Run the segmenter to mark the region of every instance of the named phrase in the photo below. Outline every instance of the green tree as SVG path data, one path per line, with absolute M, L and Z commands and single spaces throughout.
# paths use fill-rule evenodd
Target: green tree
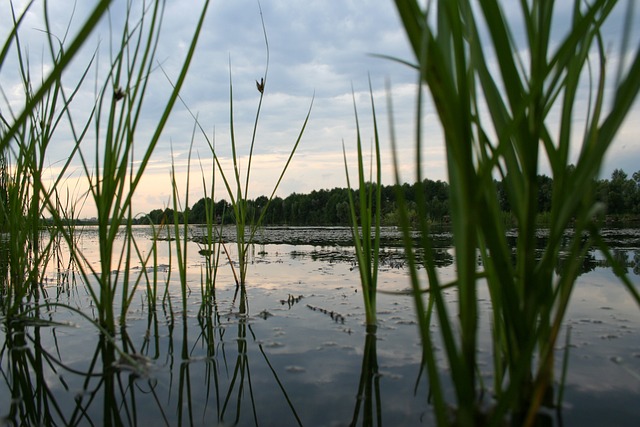
M 208 198 L 202 198 L 195 203 L 191 208 L 189 215 L 189 222 L 195 224 L 202 224 L 206 223 L 206 216 L 207 208 L 211 210 L 214 209 L 214 203 L 211 198 L 207 197 Z
M 538 187 L 538 212 L 542 213 L 551 211 L 551 205 L 553 190 L 553 179 L 545 175 L 538 175 L 537 179 Z
M 630 211 L 631 203 L 631 199 L 636 185 L 635 181 L 627 179 L 627 174 L 621 169 L 615 169 L 611 176 L 606 200 L 608 213 L 613 214 L 623 214 Z
M 631 203 L 631 213 L 636 215 L 640 214 L 640 171 L 635 171 L 632 176 L 633 180 L 634 187 L 633 185 L 633 193 Z
M 7 232 L 6 217 L 11 214 L 8 211 L 8 190 L 9 180 L 6 157 L 4 151 L 0 155 L 0 232 Z

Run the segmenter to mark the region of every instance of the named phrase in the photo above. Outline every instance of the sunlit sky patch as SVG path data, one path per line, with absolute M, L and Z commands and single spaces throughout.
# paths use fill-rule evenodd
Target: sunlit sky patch
M 362 135 L 367 148 L 373 136 L 368 78 L 372 85 L 382 142 L 385 185 L 393 183 L 387 104 L 386 81 L 390 84 L 394 111 L 393 118 L 403 181 L 413 181 L 416 81 L 415 71 L 406 66 L 371 54 L 388 55 L 411 61 L 412 55 L 393 2 L 385 0 L 287 0 L 264 0 L 261 5 L 269 46 L 269 65 L 252 166 L 249 198 L 270 194 L 298 134 L 312 101 L 311 116 L 298 151 L 277 193 L 281 196 L 346 186 L 342 149 L 343 141 L 354 173 L 356 136 L 353 99 L 357 106 Z M 196 116 L 226 167 L 230 169 L 229 88 L 232 80 L 235 136 L 241 156 L 241 167 L 245 168 L 259 97 L 255 82 L 264 76 L 267 58 L 259 5 L 256 0 L 234 0 L 211 4 L 188 78 L 181 93 L 184 104 L 177 104 L 135 198 L 135 211 L 144 212 L 170 205 L 170 171 L 172 158 L 183 188 L 194 123 L 191 113 Z M 159 66 L 150 77 L 152 85 L 135 148 L 144 148 L 170 86 L 168 79 L 176 78 L 194 29 L 202 2 L 170 0 L 167 4 L 157 59 Z M 109 61 L 109 45 L 117 42 L 126 4 L 125 0 L 115 0 L 110 19 L 115 33 L 111 41 L 109 22 L 105 21 L 65 75 L 65 84 L 72 87 L 97 48 L 100 58 L 92 67 L 92 76 L 103 71 Z M 639 169 L 640 149 L 640 114 L 637 102 L 607 156 L 602 176 L 607 178 L 615 168 L 621 168 L 630 174 Z M 423 175 L 434 180 L 446 180 L 446 167 L 440 127 L 428 101 L 423 112 L 424 130 Z M 28 52 L 34 83 L 49 64 L 44 43 L 42 1 L 32 7 L 22 30 L 22 49 Z M 70 21 L 72 35 L 95 2 L 49 1 L 49 14 L 54 34 L 62 39 Z M 193 140 L 189 205 L 204 195 L 201 170 L 208 176 L 213 165 L 207 140 L 197 131 Z M 14 52 L 0 68 L 0 85 L 15 114 L 20 109 L 22 94 Z M 603 32 L 609 55 L 609 74 L 613 79 L 619 56 L 619 38 L 627 3 L 622 1 Z M 69 153 L 73 144 L 69 134 L 62 131 L 47 155 L 52 175 Z M 92 81 L 85 84 L 74 105 L 73 113 L 81 123 L 94 100 L 94 85 Z M 3 42 L 11 27 L 9 2 L 3 2 L 0 12 L 0 31 Z M 565 32 L 570 10 L 557 1 L 556 34 Z M 96 145 L 94 134 L 81 145 L 89 156 Z M 517 12 L 508 1 L 503 3 L 506 15 L 515 21 Z M 219 178 L 216 183 L 215 198 L 228 198 Z M 638 49 L 638 31 L 631 36 L 630 49 Z M 78 161 L 68 182 L 82 174 Z M 83 216 L 94 215 L 89 202 L 83 210 Z M 13 1 L 16 10 L 22 10 L 27 1 Z M 3 115 L 9 112 L 4 99 L 0 105 Z M 640 22 L 640 7 L 635 7 L 634 18 Z M 76 195 L 82 192 L 83 184 L 74 185 Z

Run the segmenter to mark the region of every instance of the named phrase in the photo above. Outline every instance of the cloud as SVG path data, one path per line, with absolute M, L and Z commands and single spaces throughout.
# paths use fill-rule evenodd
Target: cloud
M 413 56 L 392 1 L 364 0 L 327 1 L 323 0 L 294 1 L 270 0 L 261 3 L 269 47 L 269 60 L 265 91 L 255 138 L 252 193 L 268 192 L 297 137 L 312 100 L 313 108 L 298 151 L 279 191 L 280 195 L 345 185 L 342 145 L 344 140 L 349 157 L 354 155 L 356 133 L 353 101 L 355 96 L 363 140 L 366 146 L 373 136 L 368 78 L 371 79 L 385 164 L 384 181 L 392 183 L 386 80 L 391 82 L 394 128 L 401 160 L 402 178 L 408 181 L 414 180 L 416 79 L 415 71 L 404 65 L 370 54 L 388 55 L 411 61 Z M 138 210 L 145 211 L 160 207 L 155 205 L 168 197 L 167 184 L 157 184 L 169 176 L 171 160 L 182 165 L 193 142 L 193 158 L 208 159 L 211 155 L 207 141 L 214 142 L 217 154 L 226 161 L 231 155 L 230 113 L 232 101 L 234 134 L 242 164 L 246 166 L 260 97 L 255 82 L 265 76 L 267 54 L 260 12 L 257 0 L 212 2 L 181 96 L 160 139 L 136 201 Z M 136 160 L 140 159 L 154 132 L 191 40 L 202 1 L 185 2 L 170 0 L 166 4 L 157 54 L 135 140 Z M 81 129 L 96 104 L 94 80 L 103 81 L 108 70 L 110 48 L 119 46 L 120 28 L 126 16 L 126 0 L 115 0 L 109 20 L 105 20 L 63 77 L 67 93 L 71 93 L 94 53 L 98 52 L 87 78 L 73 103 L 74 126 Z M 446 166 L 440 126 L 427 96 L 423 117 L 423 175 L 431 179 L 446 179 Z M 35 2 L 23 27 L 23 50 L 28 51 L 34 82 L 39 81 L 41 70 L 50 66 L 44 45 L 42 2 Z M 604 174 L 621 164 L 633 171 L 633 160 L 638 158 L 636 119 L 638 108 L 637 102 L 606 159 Z M 62 2 L 48 2 L 52 30 L 61 39 L 75 33 L 92 6 L 86 2 L 78 2 L 73 12 Z M 13 111 L 18 111 L 24 96 L 19 80 L 15 50 L 0 68 L 0 85 Z M 616 8 L 603 32 L 613 70 L 618 60 L 620 27 L 627 10 L 624 6 Z M 49 163 L 53 164 L 67 158 L 75 143 L 68 125 L 61 125 L 57 138 L 50 146 Z M 91 128 L 81 146 L 88 159 L 94 159 L 94 149 L 102 147 L 104 130 L 98 134 Z M 553 16 L 556 37 L 565 34 L 571 9 L 559 4 Z M 11 25 L 5 4 L 0 10 L 0 26 L 3 38 Z M 511 2 L 503 2 L 505 16 L 515 23 L 519 18 Z M 526 59 L 525 34 L 516 26 L 514 35 Z M 193 134 L 195 114 L 207 137 L 199 131 Z M 634 30 L 629 46 L 637 47 L 638 31 Z M 195 181 L 192 187 L 194 202 L 197 192 L 203 191 Z M 139 6 L 135 1 L 131 12 L 139 17 Z M 4 102 L 0 107 L 6 115 L 9 107 Z M 19 11 L 26 2 L 14 2 Z M 493 53 L 488 51 L 489 61 L 495 61 Z M 638 7 L 633 15 L 637 23 Z

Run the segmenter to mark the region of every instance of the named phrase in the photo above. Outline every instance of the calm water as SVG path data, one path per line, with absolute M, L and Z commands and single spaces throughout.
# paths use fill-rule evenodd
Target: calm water
M 419 377 L 421 351 L 410 297 L 381 293 L 378 297 L 379 326 L 376 335 L 366 335 L 358 271 L 354 267 L 349 228 L 274 228 L 260 233 L 251 256 L 246 294 L 237 289 L 226 257 L 221 258 L 214 294 L 203 301 L 201 286 L 204 259 L 196 242 L 189 243 L 187 269 L 189 300 L 183 308 L 175 256 L 169 250 L 170 241 L 158 241 L 158 298 L 155 312 L 151 312 L 144 282 L 133 297 L 126 327 L 119 331 L 117 346 L 141 361 L 142 369 L 132 369 L 84 316 L 56 305 L 40 311 L 40 317 L 61 324 L 2 326 L 0 333 L 0 414 L 8 425 L 15 421 L 87 425 L 197 425 L 330 426 L 378 424 L 394 426 L 433 425 L 425 376 Z M 576 287 L 566 322 L 571 328 L 570 365 L 560 420 L 553 412 L 553 426 L 636 426 L 640 419 L 640 311 L 596 251 L 591 253 Z M 48 275 L 46 301 L 72 305 L 91 318 L 96 314 L 85 284 L 72 271 L 60 281 L 62 270 L 53 269 Z M 408 280 L 396 231 L 387 228 L 378 288 L 389 291 L 407 290 Z M 606 235 L 636 285 L 640 283 L 640 232 L 633 230 L 613 230 Z M 454 277 L 453 257 L 447 232 L 437 234 L 440 275 Z M 95 269 L 99 264 L 96 231 L 87 228 L 77 243 Z M 479 352 L 482 366 L 490 365 L 489 321 L 484 312 Z M 136 228 L 142 253 L 152 246 L 148 228 Z M 565 336 L 559 339 L 558 360 L 562 358 Z M 143 270 L 138 263 L 129 270 L 134 276 Z M 228 245 L 232 258 L 236 255 L 232 244 Z M 486 294 L 479 304 L 488 307 Z M 447 295 L 455 302 L 455 291 Z M 202 231 L 194 227 L 193 236 Z

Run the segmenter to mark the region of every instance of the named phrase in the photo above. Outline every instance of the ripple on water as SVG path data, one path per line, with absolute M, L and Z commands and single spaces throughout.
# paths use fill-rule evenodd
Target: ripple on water
M 285 369 L 287 372 L 296 374 L 298 373 L 302 373 L 306 372 L 306 369 L 303 367 L 296 365 L 288 365 L 290 366 L 286 366 Z

